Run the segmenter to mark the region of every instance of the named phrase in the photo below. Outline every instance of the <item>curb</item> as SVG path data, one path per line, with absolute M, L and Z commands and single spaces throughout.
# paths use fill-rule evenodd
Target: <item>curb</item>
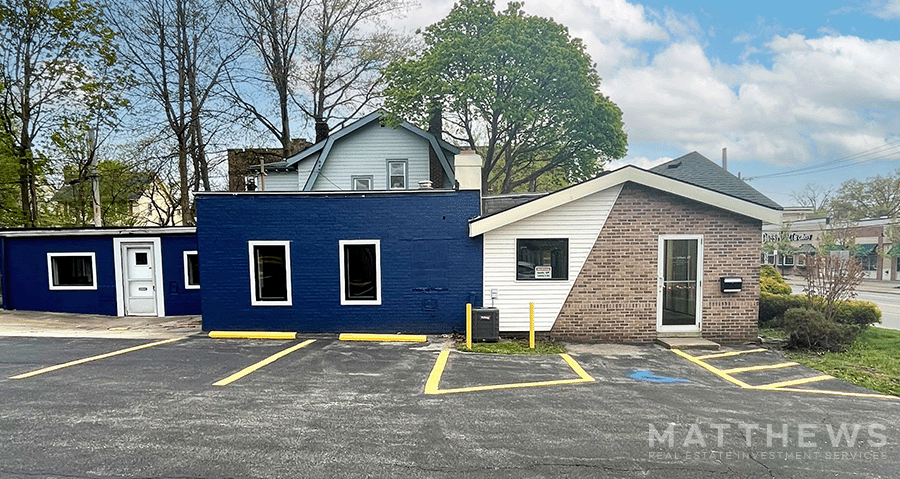
M 211 331 L 207 334 L 209 338 L 218 339 L 262 339 L 285 340 L 291 340 L 296 339 L 297 333 L 295 332 L 273 332 L 251 331 Z
M 375 334 L 353 333 L 341 333 L 338 340 L 345 341 L 362 341 L 385 342 L 427 342 L 427 335 L 384 334 Z

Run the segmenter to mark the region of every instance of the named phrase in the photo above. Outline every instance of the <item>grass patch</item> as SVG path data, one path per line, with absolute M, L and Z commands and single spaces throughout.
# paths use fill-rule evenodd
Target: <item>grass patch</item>
M 778 340 L 785 340 L 789 337 L 787 333 L 782 329 L 774 327 L 759 327 L 759 336 L 765 339 Z
M 787 351 L 786 356 L 790 359 L 856 385 L 886 394 L 900 396 L 900 331 L 870 327 L 862 331 L 852 346 L 843 353 L 830 353 L 819 354 L 814 352 L 794 351 Z
M 490 353 L 497 354 L 527 354 L 536 355 L 559 354 L 567 352 L 565 347 L 559 343 L 551 342 L 536 342 L 534 349 L 529 348 L 528 341 L 502 341 L 495 343 L 473 343 L 473 347 L 470 349 L 466 347 L 464 342 L 456 346 L 458 350 L 464 352 Z

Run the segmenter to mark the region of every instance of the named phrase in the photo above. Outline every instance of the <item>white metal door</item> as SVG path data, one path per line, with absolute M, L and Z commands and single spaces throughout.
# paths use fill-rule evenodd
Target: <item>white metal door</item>
M 157 316 L 156 280 L 154 268 L 154 253 L 152 244 L 144 244 L 138 245 L 126 244 L 122 246 L 123 266 L 123 290 L 125 298 L 125 314 L 135 316 Z

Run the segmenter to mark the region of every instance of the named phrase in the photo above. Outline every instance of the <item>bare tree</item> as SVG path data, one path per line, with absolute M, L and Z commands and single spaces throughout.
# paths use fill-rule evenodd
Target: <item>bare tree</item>
M 829 321 L 834 318 L 837 302 L 847 299 L 851 299 L 856 296 L 855 289 L 863 280 L 865 272 L 857 259 L 848 255 L 832 254 L 821 248 L 817 254 L 807 259 L 804 274 L 807 286 L 805 290 L 811 305 L 818 306 Z
M 220 27 L 225 9 L 222 3 L 215 0 L 148 0 L 141 2 L 113 0 L 110 10 L 110 23 L 120 31 L 123 56 L 129 61 L 136 73 L 139 92 L 160 109 L 167 132 L 173 140 L 178 166 L 179 206 L 185 224 L 193 224 L 191 191 L 210 189 L 209 166 L 206 149 L 220 113 L 214 105 L 222 91 L 220 85 L 227 67 L 238 55 L 240 44 Z
M 291 84 L 296 75 L 302 47 L 300 40 L 303 29 L 304 15 L 312 0 L 229 0 L 239 27 L 239 35 L 247 46 L 247 56 L 261 63 L 261 68 L 236 68 L 228 72 L 231 95 L 238 105 L 274 135 L 282 145 L 282 153 L 286 158 L 290 153 L 291 136 L 290 115 L 290 100 L 294 92 Z M 274 91 L 278 108 L 280 123 L 271 121 L 265 108 L 252 101 L 253 96 L 240 87 L 248 83 L 251 87 L 267 86 Z
M 815 212 L 819 212 L 824 209 L 834 193 L 832 189 L 815 184 L 808 183 L 802 190 L 792 192 L 790 196 L 799 206 L 811 208 Z
M 299 79 L 309 94 L 308 100 L 297 103 L 301 110 L 315 122 L 316 143 L 327 138 L 332 128 L 342 125 L 368 107 L 381 95 L 383 77 L 381 72 L 386 65 L 405 56 L 411 40 L 389 30 L 381 22 L 386 16 L 399 14 L 408 9 L 409 5 L 405 0 L 313 0 L 310 12 L 309 28 L 303 40 L 306 67 Z

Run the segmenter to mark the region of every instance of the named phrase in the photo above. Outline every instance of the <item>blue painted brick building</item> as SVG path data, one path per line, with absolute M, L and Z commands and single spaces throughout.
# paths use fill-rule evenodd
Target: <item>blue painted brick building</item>
M 378 332 L 441 333 L 464 329 L 464 304 L 481 304 L 482 276 L 482 239 L 468 237 L 468 220 L 480 214 L 479 191 L 418 190 L 399 192 L 309 193 L 200 193 L 197 198 L 197 237 L 201 260 L 203 330 L 273 330 L 307 332 Z
M 195 283 L 199 278 L 185 270 L 196 260 L 197 240 L 194 228 L 102 228 L 93 229 L 11 230 L 0 232 L 0 253 L 2 268 L 2 295 L 4 309 L 112 315 L 122 316 L 128 314 L 149 316 L 200 315 L 200 290 L 197 284 L 189 285 L 189 275 Z M 128 252 L 140 261 L 129 270 L 133 273 L 146 273 L 145 278 L 129 277 Z M 191 260 L 185 252 L 195 255 Z M 129 284 L 135 294 L 129 294 Z

